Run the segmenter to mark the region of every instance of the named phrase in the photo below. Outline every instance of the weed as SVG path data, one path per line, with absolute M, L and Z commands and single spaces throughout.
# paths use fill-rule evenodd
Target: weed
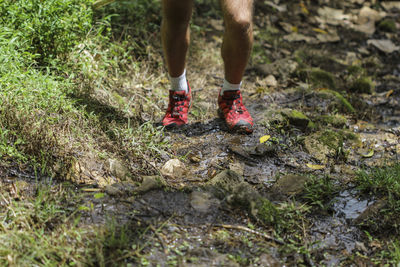
M 311 176 L 311 179 L 305 185 L 305 193 L 303 197 L 309 204 L 313 206 L 317 206 L 324 210 L 330 209 L 331 202 L 330 202 L 338 191 L 338 187 L 334 183 L 332 179 L 328 176 L 319 177 L 315 176 Z

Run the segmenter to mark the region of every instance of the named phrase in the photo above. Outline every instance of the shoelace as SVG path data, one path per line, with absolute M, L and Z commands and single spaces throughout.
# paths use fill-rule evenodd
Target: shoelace
M 243 109 L 243 105 L 241 105 L 240 106 L 241 102 L 240 100 L 236 101 L 238 99 L 240 99 L 240 95 L 238 94 L 236 94 L 229 97 L 223 97 L 223 98 L 226 102 L 229 109 L 229 113 L 231 114 L 235 112 L 237 112 L 241 114 L 243 114 L 244 110 Z M 237 105 L 238 103 L 239 105 Z
M 187 97 L 183 95 L 179 95 L 175 94 L 176 95 L 173 95 L 171 100 L 170 103 L 172 107 L 171 108 L 171 117 L 179 117 L 183 115 L 179 112 L 183 111 L 183 108 L 180 106 L 184 106 L 184 101 L 186 98 Z

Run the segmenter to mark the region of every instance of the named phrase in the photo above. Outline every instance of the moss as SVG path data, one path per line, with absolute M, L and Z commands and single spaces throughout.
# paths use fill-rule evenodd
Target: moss
M 281 114 L 286 117 L 291 125 L 304 129 L 308 128 L 312 128 L 311 129 L 315 127 L 315 124 L 304 114 L 301 111 L 288 109 L 285 109 L 281 111 Z
M 352 92 L 359 93 L 365 93 L 370 94 L 372 93 L 374 89 L 374 85 L 370 78 L 366 77 L 362 77 L 354 81 L 350 88 L 351 93 Z
M 322 124 L 329 125 L 331 125 L 335 127 L 340 128 L 344 126 L 346 124 L 347 120 L 344 116 L 337 114 L 333 115 L 323 115 L 319 117 L 319 121 L 320 120 Z
M 340 147 L 342 146 L 343 140 L 343 136 L 336 132 L 331 130 L 325 130 L 318 138 L 317 140 L 322 144 L 332 149 L 336 150 Z
M 346 98 L 344 97 L 338 92 L 331 90 L 327 89 L 322 91 L 333 95 L 334 95 L 342 107 L 342 108 L 348 112 L 354 113 L 356 112 L 354 108 Z
M 365 73 L 365 69 L 360 66 L 356 65 L 350 65 L 352 66 L 348 66 L 347 70 L 350 75 L 360 75 Z
M 378 29 L 385 32 L 390 32 L 395 33 L 397 30 L 396 24 L 395 20 L 391 19 L 383 19 L 378 25 Z
M 330 73 L 320 69 L 312 69 L 309 76 L 310 77 L 310 81 L 315 85 L 318 86 L 326 87 L 330 89 L 335 89 L 336 87 L 336 80 L 334 76 Z

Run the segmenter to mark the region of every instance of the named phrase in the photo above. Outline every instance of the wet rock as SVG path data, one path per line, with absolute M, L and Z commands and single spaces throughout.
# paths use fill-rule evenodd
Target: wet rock
M 340 93 L 333 90 L 325 89 L 326 90 L 321 90 L 317 92 L 316 93 L 317 97 L 321 98 L 322 99 L 326 99 L 331 101 L 329 109 L 338 109 L 342 111 L 353 113 L 355 113 L 356 112 L 354 108 L 346 98 L 341 94 Z
M 170 159 L 169 162 L 168 160 L 160 170 L 162 174 L 163 175 L 170 178 L 177 179 L 182 178 L 186 175 L 187 171 L 185 164 L 178 159 Z
M 306 176 L 302 176 L 293 174 L 291 174 L 280 177 L 276 183 L 272 186 L 271 191 L 276 194 L 282 194 L 290 196 L 296 195 L 302 193 L 304 189 L 304 187 L 306 183 L 310 178 Z
M 354 81 L 350 88 L 350 91 L 357 93 L 359 93 L 372 94 L 375 86 L 374 85 L 370 78 L 364 77 L 363 77 Z
M 297 110 L 286 109 L 281 111 L 282 115 L 286 117 L 291 125 L 298 127 L 302 129 L 306 129 L 308 127 L 312 127 L 313 125 L 312 121 L 305 115 L 301 112 Z
M 317 68 L 312 68 L 314 69 L 305 69 L 299 70 L 297 74 L 300 79 L 305 82 L 310 81 L 314 86 L 319 87 L 333 89 L 333 90 L 337 88 L 336 87 L 337 82 L 335 77 L 330 73 L 321 69 Z
M 111 185 L 106 186 L 105 188 L 105 192 L 109 195 L 115 197 L 126 195 L 130 195 L 135 190 L 136 186 L 135 184 L 128 182 L 123 182 L 119 183 L 115 183 Z
M 127 180 L 130 176 L 130 172 L 128 168 L 120 161 L 116 159 L 109 159 L 107 162 L 107 166 L 113 176 L 115 176 L 119 181 L 123 181 Z
M 264 125 L 269 125 L 267 126 L 278 124 L 286 124 L 287 119 L 285 118 L 279 110 L 274 109 L 272 110 L 268 110 L 262 113 L 254 114 L 257 116 L 257 120 L 259 124 Z
M 206 213 L 211 209 L 215 209 L 219 207 L 219 201 L 215 198 L 210 194 L 212 193 L 195 191 L 190 194 L 190 203 L 193 208 L 198 212 L 202 213 Z
M 237 173 L 231 170 L 224 170 L 218 174 L 213 177 L 207 184 L 218 188 L 222 190 L 227 193 L 228 192 L 233 192 L 234 188 L 239 184 L 244 181 L 243 177 L 238 175 Z
M 339 148 L 343 147 L 343 137 L 338 133 L 331 130 L 323 130 L 325 131 L 320 131 L 306 137 L 304 142 L 305 148 L 311 156 L 320 161 L 321 163 L 326 164 L 328 160 L 328 157 L 333 157 L 337 155 Z
M 298 67 L 298 63 L 290 59 L 286 58 L 284 58 L 276 61 L 270 64 L 264 64 L 256 65 L 254 68 L 255 71 L 262 75 L 263 75 L 267 76 L 272 75 L 276 78 L 277 78 L 281 81 L 285 81 L 286 80 L 295 72 Z
M 114 197 L 119 196 L 123 194 L 123 191 L 119 188 L 112 185 L 108 185 L 107 187 L 106 185 L 105 191 L 107 194 Z
M 346 125 L 347 121 L 346 117 L 343 116 L 339 114 L 336 114 L 332 115 L 323 115 L 318 119 L 320 120 L 322 124 L 329 125 L 330 125 L 337 128 L 342 128 Z
M 276 149 L 277 149 L 276 145 L 275 145 L 268 143 L 264 143 L 262 144 L 258 144 L 258 145 L 254 147 L 253 151 L 250 152 L 250 155 L 255 156 L 261 157 L 266 156 L 272 156 L 276 154 Z
M 243 176 L 244 174 L 244 163 L 242 162 L 234 162 L 229 164 L 229 168 L 230 170 L 235 172 L 236 173 L 240 176 Z
M 160 176 L 143 176 L 141 185 L 135 189 L 135 192 L 140 193 L 142 194 L 152 190 L 160 188 L 165 184 Z
M 382 199 L 375 202 L 375 203 L 371 205 L 354 220 L 354 223 L 357 224 L 362 224 L 363 222 L 367 222 L 370 220 L 374 220 L 378 218 L 379 218 L 380 210 L 384 208 L 387 204 L 387 200 L 386 199 Z

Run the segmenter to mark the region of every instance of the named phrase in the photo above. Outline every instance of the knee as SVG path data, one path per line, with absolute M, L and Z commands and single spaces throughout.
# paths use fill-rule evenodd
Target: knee
M 243 13 L 245 12 L 237 14 L 232 14 L 225 17 L 225 23 L 226 29 L 232 31 L 243 34 L 249 34 L 252 30 L 252 17 L 251 13 Z

